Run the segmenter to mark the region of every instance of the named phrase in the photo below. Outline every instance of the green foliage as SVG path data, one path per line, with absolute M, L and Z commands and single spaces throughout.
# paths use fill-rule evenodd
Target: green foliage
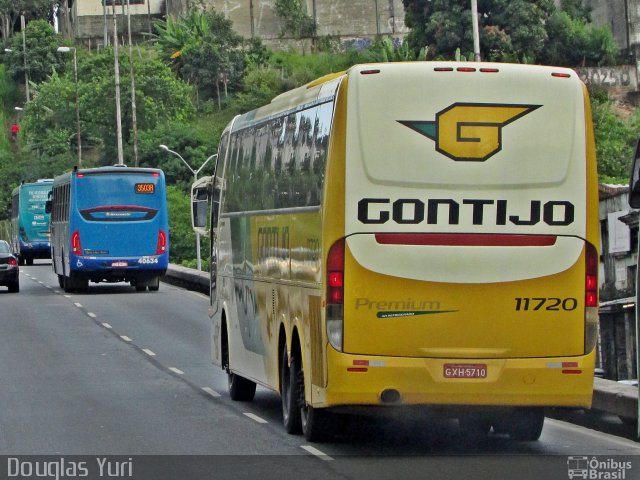
M 379 38 L 370 49 L 371 55 L 371 61 L 378 62 L 391 62 L 414 61 L 424 58 L 425 54 L 424 49 L 417 54 L 410 48 L 408 41 L 404 39 L 401 44 L 397 45 L 394 42 L 389 36 L 384 36 Z
M 46 20 L 37 20 L 27 23 L 25 30 L 25 40 L 27 56 L 27 69 L 29 80 L 35 83 L 39 83 L 43 81 L 55 71 L 64 71 L 65 61 L 63 55 L 57 52 L 57 48 L 64 43 L 62 37 L 56 34 L 52 26 Z M 13 36 L 9 44 L 9 51 L 5 52 L 4 61 L 8 72 L 16 81 L 24 83 L 25 65 L 25 60 L 22 36 Z
M 173 154 L 160 149 L 159 145 L 163 144 L 181 155 L 189 166 L 197 171 L 206 159 L 217 151 L 217 142 L 222 132 L 223 124 L 219 121 L 217 126 L 207 125 L 198 126 L 194 123 L 185 123 L 177 121 L 159 125 L 154 129 L 141 132 L 139 142 L 140 166 L 160 168 L 164 171 L 168 183 L 179 187 L 185 192 L 190 191 L 190 186 L 194 179 L 191 172 L 180 159 Z M 199 176 L 212 175 L 214 166 L 212 159 L 200 173 Z
M 540 55 L 540 61 L 547 64 L 573 66 L 598 66 L 614 64 L 618 49 L 616 45 L 611 32 L 608 27 L 597 27 L 585 23 L 581 18 L 573 18 L 566 12 L 557 12 L 550 19 L 547 27 L 550 39 L 546 48 Z
M 606 27 L 595 27 L 589 24 L 590 12 L 581 0 L 563 0 L 559 11 L 552 0 L 541 0 L 534 2 L 523 0 L 480 0 L 478 4 L 481 56 L 484 60 L 529 63 L 546 63 L 566 66 L 589 65 L 601 65 L 611 62 L 615 57 L 616 48 L 610 30 Z M 406 14 L 405 23 L 411 30 L 407 39 L 414 53 L 427 46 L 430 59 L 452 59 L 460 48 L 461 58 L 473 58 L 473 40 L 470 4 L 469 0 L 403 0 Z
M 314 36 L 316 32 L 316 25 L 314 19 L 307 14 L 306 9 L 306 2 L 299 0 L 275 0 L 275 13 L 279 17 L 283 24 L 281 32 L 281 38 L 289 34 L 296 38 L 305 38 Z
M 169 62 L 181 78 L 195 86 L 199 95 L 205 99 L 215 97 L 219 99 L 221 89 L 228 91 L 237 89 L 244 72 L 244 59 L 245 49 L 255 52 L 257 47 L 254 40 L 247 49 L 242 39 L 232 28 L 232 22 L 212 9 L 200 9 L 192 8 L 185 16 L 156 21 L 154 39 L 164 60 Z
M 87 149 L 99 150 L 98 164 L 112 164 L 116 162 L 116 116 L 113 51 L 108 49 L 93 55 L 78 55 L 78 68 L 81 129 L 83 146 Z M 75 84 L 71 68 L 65 76 L 54 75 L 47 81 L 39 85 L 32 100 L 25 109 L 24 122 L 28 145 L 34 146 L 31 150 L 44 155 L 63 158 L 65 161 L 75 155 L 76 142 L 75 101 Z M 154 56 L 146 54 L 142 58 L 134 56 L 136 95 L 137 125 L 139 131 L 151 130 L 168 122 L 187 122 L 194 116 L 194 109 L 191 99 L 191 88 L 175 77 L 167 66 Z M 131 82 L 129 75 L 129 58 L 123 54 L 120 58 L 121 77 L 120 82 L 123 140 L 130 158 L 132 149 Z
M 596 151 L 600 181 L 606 183 L 624 184 L 628 183 L 628 177 L 640 126 L 640 112 L 636 111 L 627 119 L 622 118 L 617 114 L 613 102 L 604 95 L 596 93 L 592 97 L 592 113 L 595 131 Z
M 194 232 L 191 227 L 190 210 L 190 196 L 175 186 L 167 186 L 167 198 L 169 217 L 169 247 L 170 259 L 171 263 L 184 264 L 193 268 L 197 265 L 195 261 L 196 255 L 196 237 Z M 209 242 L 207 238 L 201 238 L 201 254 L 204 260 L 208 258 Z M 203 268 L 208 268 L 208 262 L 203 261 Z

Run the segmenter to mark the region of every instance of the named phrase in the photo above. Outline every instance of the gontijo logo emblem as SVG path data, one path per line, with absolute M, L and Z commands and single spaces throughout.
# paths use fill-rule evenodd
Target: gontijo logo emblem
M 462 103 L 454 103 L 436 114 L 436 121 L 423 121 L 397 120 L 402 124 L 435 141 L 437 151 L 456 161 L 485 161 L 502 149 L 502 129 L 507 125 L 537 109 L 542 105 L 488 104 Z

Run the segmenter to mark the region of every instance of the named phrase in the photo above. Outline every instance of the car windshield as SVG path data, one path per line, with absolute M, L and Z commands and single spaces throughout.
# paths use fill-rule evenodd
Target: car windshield
M 5 241 L 0 241 L 0 253 L 10 253 L 10 251 L 9 244 Z

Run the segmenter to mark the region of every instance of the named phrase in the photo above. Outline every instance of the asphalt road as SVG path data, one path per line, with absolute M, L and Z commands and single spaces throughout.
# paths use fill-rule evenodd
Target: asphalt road
M 35 478 L 40 454 L 49 462 L 85 460 L 91 465 L 104 455 L 122 456 L 118 478 L 502 478 L 566 478 L 575 462 L 596 459 L 590 468 L 601 478 L 640 478 L 640 443 L 549 417 L 539 442 L 517 443 L 496 434 L 482 439 L 466 437 L 454 421 L 435 418 L 401 418 L 383 421 L 345 419 L 344 433 L 328 444 L 309 444 L 303 437 L 287 435 L 281 424 L 279 396 L 260 387 L 253 403 L 232 402 L 227 395 L 226 374 L 210 365 L 207 299 L 203 295 L 162 283 L 158 292 L 138 293 L 127 284 L 91 284 L 88 294 L 65 294 L 59 287 L 49 263 L 41 262 L 21 269 L 21 292 L 13 295 L 0 286 L 0 478 Z M 44 478 L 76 478 L 67 470 L 66 474 Z M 92 471 L 84 478 L 105 478 Z M 624 477 L 610 477 L 615 469 Z

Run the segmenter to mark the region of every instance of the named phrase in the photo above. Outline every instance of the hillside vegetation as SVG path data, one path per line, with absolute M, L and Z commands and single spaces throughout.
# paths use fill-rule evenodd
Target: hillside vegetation
M 231 22 L 213 10 L 193 10 L 186 16 L 157 23 L 155 36 L 149 43 L 133 47 L 131 57 L 128 47 L 120 47 L 119 62 L 124 152 L 125 164 L 163 168 L 169 187 L 171 262 L 195 265 L 195 237 L 189 225 L 189 189 L 193 176 L 180 159 L 161 150 L 158 145 L 163 144 L 182 155 L 187 163 L 196 169 L 217 150 L 219 136 L 232 116 L 260 106 L 278 94 L 331 72 L 344 70 L 357 63 L 389 61 L 415 61 L 431 54 L 429 48 L 417 48 L 415 34 L 410 39 L 413 43 L 394 44 L 389 38 L 382 38 L 369 49 L 342 52 L 331 38 L 315 39 L 313 53 L 301 54 L 291 51 L 271 51 L 258 40 L 245 41 L 234 33 Z M 25 34 L 29 55 L 30 101 L 26 102 L 21 38 L 15 36 L 4 41 L 10 52 L 0 55 L 0 114 L 5 133 L 0 135 L 0 221 L 9 219 L 10 191 L 22 181 L 50 178 L 69 170 L 78 163 L 76 111 L 76 92 L 79 103 L 83 168 L 117 163 L 114 90 L 114 58 L 112 49 L 92 51 L 77 47 L 77 86 L 74 80 L 73 50 L 59 53 L 58 47 L 67 44 L 46 21 L 35 20 L 28 23 Z M 634 109 L 622 117 L 604 91 L 593 91 L 592 98 L 600 178 L 605 183 L 626 183 L 632 152 L 639 132 L 640 116 Z M 575 41 L 591 38 L 582 10 L 572 16 L 566 10 L 553 26 L 566 40 L 578 28 L 580 35 Z M 611 48 L 606 31 L 595 30 L 598 37 L 607 40 L 594 44 L 588 58 L 599 59 L 611 57 Z M 534 58 L 526 52 L 516 55 L 510 50 L 501 57 L 494 49 L 493 59 L 527 62 Z M 10 140 L 9 127 L 14 120 L 22 126 L 17 141 Z M 459 48 L 451 55 L 442 45 L 437 58 L 463 58 Z M 131 71 L 135 80 L 136 130 L 133 125 Z M 553 58 L 562 63 L 562 52 L 556 41 Z M 200 175 L 210 174 L 213 166 L 208 164 Z

